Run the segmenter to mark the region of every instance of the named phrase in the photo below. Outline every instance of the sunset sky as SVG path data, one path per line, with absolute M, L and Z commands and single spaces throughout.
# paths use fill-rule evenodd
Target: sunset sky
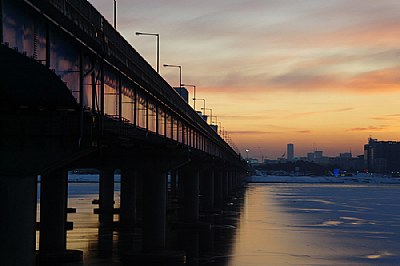
M 370 136 L 382 140 L 399 140 L 400 134 L 400 1 L 396 0 L 269 0 L 219 0 L 192 1 L 188 0 L 152 0 L 148 1 L 118 0 L 117 29 L 152 66 L 156 67 L 156 39 L 149 36 L 136 36 L 135 31 L 160 33 L 161 64 L 171 64 L 182 65 L 182 83 L 197 85 L 197 98 L 206 98 L 206 108 L 211 108 L 225 130 L 229 131 L 233 140 L 243 155 L 248 148 L 250 157 L 275 159 L 285 152 L 287 143 L 295 143 L 295 156 L 305 156 L 306 152 L 323 149 L 325 155 L 335 156 L 342 152 L 352 151 L 355 156 L 363 153 L 363 146 Z M 92 4 L 112 23 L 113 19 L 113 0 L 90 0 Z M 173 86 L 179 85 L 179 69 L 161 67 L 161 75 Z M 198 100 L 196 108 L 203 105 Z

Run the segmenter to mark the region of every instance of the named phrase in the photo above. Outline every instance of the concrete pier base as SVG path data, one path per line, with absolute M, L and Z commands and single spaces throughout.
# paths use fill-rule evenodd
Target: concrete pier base
M 137 171 L 130 169 L 121 169 L 120 197 L 119 229 L 118 237 L 119 249 L 120 253 L 125 253 L 131 251 L 133 247 L 134 241 L 134 231 L 136 220 L 136 187 Z
M 113 229 L 114 201 L 114 169 L 101 169 L 100 173 L 99 196 L 99 218 L 100 226 L 104 229 Z
M 194 167 L 186 166 L 181 170 L 182 176 L 181 174 L 182 179 L 184 192 L 183 193 L 184 197 L 183 212 L 183 216 L 184 222 L 189 223 L 197 223 L 199 218 L 199 170 Z
M 67 193 L 68 185 L 67 181 L 68 175 L 67 171 L 58 171 L 50 174 L 41 175 L 40 206 L 40 225 L 39 248 L 37 255 L 37 259 L 38 263 L 46 263 L 69 262 L 82 260 L 83 251 L 71 250 L 66 250 L 66 228 L 65 228 L 67 217 Z
M 37 180 L 36 176 L 26 176 L 10 177 L 0 176 L 0 210 L 1 214 L 0 225 L 0 265 L 25 265 L 30 266 L 35 265 L 35 235 L 36 219 L 36 196 Z
M 137 172 L 131 169 L 122 169 L 121 172 L 120 197 L 120 214 L 119 218 L 120 224 L 120 230 L 128 230 L 133 229 L 136 219 L 136 184 Z
M 221 209 L 223 204 L 223 181 L 222 183 L 223 177 L 223 172 L 219 170 L 217 171 L 215 171 L 214 178 L 214 197 L 215 203 L 214 201 L 215 207 L 216 208 Z
M 222 176 L 222 184 L 223 200 L 226 201 L 228 199 L 229 195 L 229 187 L 228 178 L 229 176 L 228 171 L 224 170 Z
M 143 252 L 146 253 L 164 250 L 166 241 L 166 171 L 159 169 L 149 169 L 144 171 L 143 176 Z
M 174 198 L 177 194 L 177 174 L 178 174 L 176 170 L 172 170 L 170 174 L 171 174 L 171 181 L 170 186 L 171 190 L 171 194 Z
M 204 205 L 204 206 L 206 210 L 210 210 L 214 209 L 214 194 L 215 196 L 214 187 L 214 171 L 210 169 L 204 172 L 203 173 L 202 177 L 204 180 L 203 185 Z

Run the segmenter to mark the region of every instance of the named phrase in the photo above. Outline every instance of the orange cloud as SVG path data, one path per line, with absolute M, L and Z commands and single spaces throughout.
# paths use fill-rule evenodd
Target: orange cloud
M 346 131 L 355 132 L 377 132 L 385 130 L 387 127 L 386 125 L 383 125 L 379 126 L 375 126 L 363 127 L 347 129 Z
M 393 114 L 389 115 L 375 117 L 371 117 L 371 119 L 381 121 L 387 121 L 398 120 L 400 118 L 400 114 Z

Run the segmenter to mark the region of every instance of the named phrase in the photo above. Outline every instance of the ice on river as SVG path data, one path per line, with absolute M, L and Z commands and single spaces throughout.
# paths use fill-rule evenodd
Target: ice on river
M 242 216 L 237 230 L 231 265 L 400 265 L 400 185 L 354 184 L 260 184 L 249 184 Z

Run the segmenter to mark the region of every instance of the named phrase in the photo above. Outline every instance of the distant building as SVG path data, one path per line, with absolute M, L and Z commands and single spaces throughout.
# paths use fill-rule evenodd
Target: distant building
M 346 158 L 347 159 L 352 158 L 352 153 L 350 152 L 344 152 L 346 153 L 341 153 L 339 154 L 339 158 L 341 158 L 345 159 Z
M 287 145 L 287 160 L 289 161 L 293 161 L 294 159 L 294 144 L 290 144 L 292 143 L 288 144 Z
M 314 159 L 318 159 L 316 160 L 321 159 L 323 158 L 323 151 L 314 151 Z
M 369 138 L 368 144 L 364 144 L 364 158 L 366 162 L 367 167 L 370 172 L 385 173 L 392 172 L 396 172 L 400 171 L 400 141 L 379 141 L 376 139 Z

